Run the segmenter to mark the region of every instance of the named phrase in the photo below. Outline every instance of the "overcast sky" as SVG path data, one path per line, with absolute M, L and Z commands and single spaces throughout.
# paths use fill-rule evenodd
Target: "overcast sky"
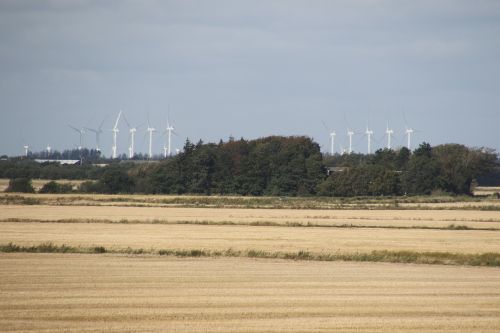
M 180 136 L 174 137 L 173 148 L 182 148 L 185 139 L 211 141 L 233 137 L 250 139 L 271 135 L 306 135 L 312 137 L 327 151 L 329 137 L 322 121 L 337 132 L 336 150 L 347 146 L 346 127 L 362 133 L 368 124 L 375 133 L 375 146 L 383 146 L 386 123 L 395 130 L 395 145 L 403 145 L 405 124 L 419 130 L 414 137 L 413 143 L 425 141 L 435 144 L 453 142 L 500 149 L 500 1 L 404 1 L 332 1 L 257 1 L 188 1 L 36 1 L 0 0 L 0 154 L 22 154 L 24 144 L 29 144 L 35 152 L 49 144 L 59 150 L 78 146 L 78 134 L 67 125 L 97 127 L 104 118 L 103 153 L 110 156 L 112 136 L 109 130 L 120 109 L 131 123 L 137 125 L 149 120 L 159 131 L 154 141 L 154 152 L 160 153 L 164 140 L 161 136 L 169 108 L 171 122 Z M 128 131 L 125 122 L 120 122 L 119 153 L 127 152 Z M 355 151 L 366 152 L 366 138 L 357 133 L 353 139 Z M 143 128 L 137 136 L 137 147 L 144 153 L 147 149 Z M 95 146 L 95 138 L 90 132 L 86 138 L 86 146 Z

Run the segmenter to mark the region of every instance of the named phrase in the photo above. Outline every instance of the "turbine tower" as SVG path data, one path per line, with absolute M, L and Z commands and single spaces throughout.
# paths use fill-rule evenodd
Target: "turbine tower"
M 80 129 L 77 128 L 71 125 L 67 125 L 74 130 L 78 133 L 79 133 L 79 143 L 78 150 L 82 150 L 84 143 L 84 136 L 85 132 L 84 128 Z
M 119 131 L 118 126 L 119 120 L 121 116 L 122 112 L 121 109 L 120 111 L 117 118 L 113 128 L 111 131 L 113 132 L 113 140 L 112 153 L 112 157 L 113 159 L 117 158 L 117 135 Z
M 132 127 L 125 116 L 124 114 L 123 118 L 127 125 L 129 129 L 130 137 L 130 144 L 128 149 L 129 153 L 129 159 L 132 159 L 135 155 L 135 135 L 137 131 L 137 129 L 141 127 L 142 125 L 143 124 L 136 126 Z
M 387 122 L 386 132 L 387 136 L 387 149 L 391 150 L 391 135 L 395 132 L 391 129 L 389 129 L 389 126 Z
M 411 136 L 413 133 L 415 131 L 411 128 L 407 128 L 406 127 L 405 132 L 407 136 L 407 146 L 408 150 L 411 150 Z
M 368 144 L 368 148 L 367 150 L 368 154 L 371 154 L 371 136 L 373 135 L 373 131 L 371 130 L 367 127 L 366 130 L 365 134 L 367 135 Z
M 23 146 L 25 150 L 25 157 L 28 157 L 29 145 L 25 145 Z
M 96 129 L 85 127 L 85 129 L 94 133 L 95 133 L 96 139 L 96 151 L 100 152 L 101 151 L 100 146 L 100 136 L 103 132 L 102 127 L 104 123 L 105 120 L 103 120 L 98 128 Z
M 335 138 L 336 134 L 335 131 L 329 128 L 324 121 L 322 121 L 323 125 L 328 132 L 330 137 L 330 154 L 333 155 L 334 153 L 335 147 L 334 149 Z
M 47 152 L 47 160 L 50 156 L 51 150 L 51 146 L 48 144 L 46 148 Z
M 354 132 L 348 128 L 347 130 L 347 134 L 349 138 L 349 145 L 348 154 L 351 154 L 352 152 L 352 137 L 354 134 Z
M 151 127 L 149 120 L 148 118 L 148 125 L 147 132 L 149 132 L 149 146 L 148 155 L 150 160 L 152 157 L 152 140 L 153 132 L 157 131 L 156 130 L 155 128 Z
M 171 136 L 172 132 L 174 129 L 174 127 L 170 125 L 169 119 L 167 116 L 167 124 L 166 131 L 168 135 L 168 146 L 166 147 L 164 147 L 164 157 L 171 156 Z
M 129 129 L 130 137 L 129 155 L 130 160 L 131 159 L 134 157 L 135 153 L 134 148 L 135 150 L 135 133 L 137 132 L 137 128 L 135 127 Z
M 330 132 L 330 141 L 331 147 L 330 152 L 332 156 L 334 153 L 334 146 L 335 138 L 336 134 L 335 131 L 331 131 L 333 132 Z

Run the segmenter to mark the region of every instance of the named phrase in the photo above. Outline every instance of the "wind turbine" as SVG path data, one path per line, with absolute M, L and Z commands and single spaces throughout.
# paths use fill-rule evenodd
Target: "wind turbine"
M 414 130 L 411 128 L 405 128 L 405 132 L 407 136 L 407 146 L 408 150 L 411 150 L 411 135 L 413 134 Z
M 84 136 L 85 132 L 84 128 L 80 129 L 77 128 L 71 125 L 67 125 L 74 130 L 78 133 L 79 133 L 79 141 L 80 143 L 78 147 L 78 150 L 82 150 L 84 142 Z
M 411 138 L 414 133 L 421 132 L 420 130 L 417 130 L 412 127 L 409 126 L 404 112 L 403 114 L 403 118 L 405 125 L 405 133 L 407 137 L 407 146 L 408 150 L 411 150 Z
M 324 121 L 322 121 L 323 124 L 325 128 L 329 133 L 330 139 L 330 154 L 333 155 L 334 155 L 334 147 L 336 133 L 328 127 Z
M 28 157 L 29 145 L 27 145 L 27 144 L 23 146 L 25 150 L 25 157 Z
M 149 148 L 148 155 L 150 160 L 152 157 L 152 140 L 153 132 L 157 131 L 156 130 L 155 128 L 151 127 L 149 119 L 149 115 L 148 118 L 148 123 L 147 132 L 149 132 Z
M 137 131 L 137 129 L 141 127 L 143 124 L 133 127 L 130 124 L 125 116 L 125 114 L 123 118 L 127 125 L 129 129 L 130 137 L 130 144 L 128 149 L 129 153 L 129 159 L 132 159 L 135 155 L 135 135 Z
M 121 116 L 122 112 L 121 109 L 120 111 L 117 118 L 113 128 L 111 131 L 113 132 L 113 140 L 112 153 L 112 157 L 113 159 L 117 158 L 117 135 L 119 131 L 118 126 L 119 120 Z
M 391 150 L 391 135 L 395 132 L 391 129 L 389 129 L 389 126 L 387 122 L 386 132 L 385 132 L 387 135 L 387 149 Z
M 373 135 L 373 131 L 368 128 L 368 126 L 367 125 L 365 133 L 367 136 L 368 144 L 368 148 L 367 150 L 368 154 L 371 154 L 371 136 Z
M 51 146 L 48 144 L 46 148 L 47 152 L 47 160 L 50 156 L 51 150 Z
M 95 133 L 96 139 L 96 151 L 100 152 L 101 151 L 100 146 L 100 136 L 103 132 L 102 127 L 104 123 L 105 119 L 104 119 L 101 123 L 97 129 L 96 129 L 85 127 L 85 129 L 94 133 Z
M 352 152 L 352 137 L 354 134 L 354 132 L 352 130 L 348 128 L 347 130 L 347 134 L 349 138 L 349 145 L 348 154 L 351 154 Z
M 169 121 L 169 117 L 167 117 L 167 124 L 166 131 L 168 134 L 168 146 L 166 147 L 164 147 L 164 155 L 165 159 L 166 157 L 171 155 L 171 136 L 172 132 L 174 129 L 173 125 L 172 127 Z

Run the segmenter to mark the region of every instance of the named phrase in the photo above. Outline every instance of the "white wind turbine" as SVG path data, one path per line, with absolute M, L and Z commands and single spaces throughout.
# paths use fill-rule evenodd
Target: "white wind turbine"
M 167 124 L 166 131 L 168 135 L 168 144 L 165 148 L 164 146 L 164 157 L 171 156 L 171 135 L 174 130 L 174 129 L 173 125 L 172 127 L 169 121 L 169 117 L 167 117 Z
M 135 155 L 135 136 L 137 132 L 138 129 L 144 125 L 142 124 L 132 127 L 125 116 L 124 114 L 123 118 L 127 125 L 129 129 L 130 139 L 128 151 L 129 151 L 129 159 L 132 159 Z
M 119 121 L 122 113 L 121 109 L 120 111 L 117 118 L 113 128 L 111 131 L 113 132 L 113 140 L 112 153 L 112 157 L 113 159 L 117 158 L 117 135 L 119 131 L 118 126 Z
M 371 154 L 371 137 L 373 134 L 373 130 L 370 130 L 367 125 L 365 133 L 367 136 L 368 145 L 367 150 L 368 154 Z
M 348 154 L 351 154 L 352 152 L 352 137 L 354 134 L 354 132 L 350 129 L 348 127 L 347 132 L 347 134 L 349 138 L 349 143 Z
M 29 148 L 29 144 L 28 146 L 27 144 L 23 146 L 25 150 L 25 157 L 28 157 Z
M 79 133 L 79 143 L 78 150 L 82 150 L 84 143 L 84 136 L 85 132 L 84 128 L 80 129 L 77 128 L 71 125 L 67 125 L 74 130 L 78 133 Z
M 47 154 L 47 158 L 51 157 L 50 156 L 51 150 L 52 149 L 50 145 L 48 144 L 46 148 Z
M 331 155 L 335 154 L 334 153 L 334 148 L 335 138 L 336 134 L 335 131 L 331 131 L 333 132 L 330 132 L 330 138 L 331 150 L 330 148 L 331 152 Z
M 148 155 L 150 160 L 152 157 L 152 140 L 153 132 L 157 131 L 156 130 L 155 128 L 151 127 L 149 119 L 149 116 L 148 119 L 148 123 L 147 132 L 149 132 L 149 146 Z
M 414 132 L 415 131 L 411 128 L 405 128 L 405 132 L 407 136 L 407 146 L 408 150 L 411 150 L 411 136 Z
M 389 124 L 387 123 L 386 131 L 385 132 L 387 136 L 387 149 L 391 150 L 391 137 L 394 132 L 392 129 L 389 129 Z
M 422 132 L 419 130 L 417 130 L 412 127 L 409 126 L 404 112 L 403 114 L 403 118 L 405 125 L 405 133 L 407 137 L 407 146 L 408 150 L 411 150 L 411 139 L 413 134 L 418 132 Z
M 96 151 L 100 152 L 101 151 L 100 146 L 100 136 L 103 132 L 102 127 L 104 123 L 105 119 L 104 119 L 101 123 L 99 127 L 96 129 L 85 127 L 85 129 L 94 133 L 95 133 L 96 139 Z
M 335 131 L 329 128 L 324 121 L 322 121 L 323 125 L 328 132 L 329 133 L 330 141 L 330 154 L 333 155 L 335 155 L 334 154 L 335 148 L 334 150 L 335 144 L 335 139 L 336 135 Z

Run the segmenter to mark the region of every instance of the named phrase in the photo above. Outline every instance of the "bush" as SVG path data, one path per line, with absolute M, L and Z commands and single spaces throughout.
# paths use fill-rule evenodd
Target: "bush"
M 4 191 L 9 192 L 14 192 L 31 193 L 35 193 L 34 188 L 33 188 L 31 179 L 27 178 L 13 178 L 15 179 L 10 179 L 8 188 Z
M 51 181 L 47 183 L 40 189 L 39 193 L 68 193 L 72 191 L 72 185 L 70 184 L 64 184 L 58 183 L 54 181 Z

